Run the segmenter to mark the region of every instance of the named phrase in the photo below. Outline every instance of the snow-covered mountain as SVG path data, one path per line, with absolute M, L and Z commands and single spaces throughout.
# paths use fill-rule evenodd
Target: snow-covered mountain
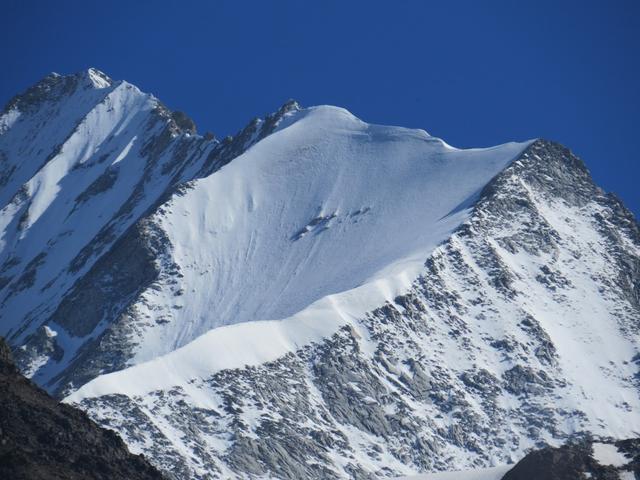
M 595 186 L 582 162 L 560 145 L 542 140 L 461 151 L 422 131 L 366 124 L 341 108 L 324 106 L 303 109 L 293 102 L 222 141 L 199 135 L 186 115 L 168 110 L 155 98 L 93 69 L 73 76 L 50 76 L 10 102 L 0 117 L 0 227 L 0 333 L 8 337 L 23 370 L 45 388 L 86 410 L 93 418 L 118 431 L 134 452 L 143 452 L 176 478 L 369 478 L 498 465 L 515 461 L 530 448 L 585 433 L 620 438 L 638 436 L 640 425 L 638 386 L 638 337 L 640 318 L 640 230 L 634 216 L 616 199 Z
M 184 114 L 169 111 L 156 99 L 126 82 L 114 82 L 101 72 L 91 69 L 73 76 L 50 75 L 8 104 L 0 118 L 1 209 L 0 270 L 2 332 L 15 345 L 27 346 L 17 354 L 25 371 L 50 390 L 59 390 L 70 382 L 71 372 L 85 361 L 82 354 L 93 350 L 114 327 L 114 320 L 124 313 L 132 299 L 155 279 L 156 250 L 162 243 L 153 246 L 137 240 L 151 238 L 155 229 L 143 219 L 180 186 L 195 178 L 207 176 L 273 129 L 277 117 L 254 122 L 236 138 L 219 142 L 213 138 L 197 136 L 193 124 Z M 104 255 L 115 250 L 113 245 L 121 246 L 120 270 L 107 283 L 96 281 L 95 273 L 115 259 Z

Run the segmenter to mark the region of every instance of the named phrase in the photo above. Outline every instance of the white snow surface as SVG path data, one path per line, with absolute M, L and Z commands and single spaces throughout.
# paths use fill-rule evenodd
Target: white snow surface
M 399 477 L 398 480 L 500 480 L 514 465 L 505 465 L 501 466 L 474 470 L 446 472 L 440 472 L 403 477 Z
M 149 322 L 132 363 L 141 365 L 97 378 L 69 397 L 69 401 L 113 392 L 142 393 L 229 368 L 260 364 L 275 359 L 306 344 L 325 338 L 347 323 L 407 290 L 419 273 L 429 253 L 468 217 L 469 208 L 483 187 L 525 149 L 529 142 L 508 144 L 486 149 L 457 150 L 423 131 L 366 124 L 342 108 L 323 106 L 296 111 L 281 123 L 277 131 L 209 177 L 192 182 L 190 190 L 166 203 L 153 219 L 171 239 L 173 261 L 182 273 L 176 286 L 175 279 L 146 290 L 134 309 Z
M 16 279 L 38 255 L 43 255 L 32 288 L 19 291 L 3 299 L 2 311 L 3 315 L 2 332 L 5 336 L 23 325 L 29 311 L 45 298 L 50 299 L 70 286 L 77 277 L 65 272 L 70 263 L 112 218 L 125 201 L 144 171 L 144 165 L 135 151 L 118 169 L 115 185 L 102 195 L 88 197 L 82 208 L 77 208 L 79 196 L 114 164 L 113 157 L 121 153 L 123 148 L 147 120 L 156 100 L 123 81 L 109 86 L 90 69 L 85 79 L 87 83 L 57 102 L 49 102 L 34 113 L 23 115 L 0 138 L 0 149 L 13 164 L 2 165 L 6 170 L 15 169 L 0 193 L 0 262 L 18 259 L 5 274 L 13 273 Z M 4 296 L 11 291 L 10 285 L 2 292 Z
M 172 178 L 173 150 L 167 147 L 157 159 L 142 151 L 146 143 L 166 130 L 169 119 L 156 113 L 160 103 L 153 96 L 124 81 L 113 81 L 94 68 L 66 78 L 66 91 L 60 84 L 49 88 L 50 98 L 23 112 L 14 107 L 0 115 L 0 268 L 4 282 L 0 290 L 0 334 L 12 338 L 26 338 L 57 305 L 60 299 L 129 226 L 135 222 L 166 189 Z M 64 343 L 62 334 L 58 339 L 66 352 L 63 360 L 37 372 L 43 379 L 64 368 L 84 339 L 76 337 Z M 89 245 L 95 250 L 78 270 L 69 267 Z M 203 161 L 215 143 L 211 142 L 199 155 L 198 160 Z M 96 241 L 106 229 L 109 233 Z M 49 77 L 64 79 L 56 74 Z
M 609 248 L 611 241 L 600 229 L 610 212 L 595 201 L 580 207 L 542 195 L 517 175 L 500 195 L 514 195 L 534 205 L 539 219 L 526 210 L 486 232 L 465 236 L 454 232 L 463 222 L 492 217 L 491 211 L 470 212 L 481 190 L 531 143 L 511 143 L 488 149 L 458 150 L 423 131 L 366 124 L 342 108 L 322 106 L 288 112 L 275 131 L 218 171 L 194 181 L 215 145 L 195 135 L 172 136 L 157 158 L 145 151 L 167 127 L 168 116 L 158 115 L 159 101 L 126 82 L 114 82 L 93 68 L 81 75 L 76 89 L 34 111 L 8 110 L 0 120 L 0 285 L 0 333 L 20 344 L 52 314 L 62 297 L 142 214 L 176 184 L 188 182 L 147 219 L 167 237 L 168 255 L 155 258 L 161 275 L 127 309 L 136 344 L 127 369 L 96 377 L 64 400 L 89 406 L 92 417 L 118 429 L 134 452 L 152 455 L 157 463 L 175 454 L 194 472 L 208 473 L 202 452 L 211 453 L 222 475 L 234 476 L 222 460 L 229 445 L 227 418 L 210 418 L 196 428 L 173 419 L 181 397 L 189 407 L 225 411 L 220 387 L 207 382 L 218 371 L 261 365 L 326 339 L 347 324 L 358 341 L 357 357 L 390 393 L 382 407 L 390 415 L 401 411 L 405 422 L 422 422 L 421 438 L 437 448 L 430 469 L 462 469 L 510 462 L 541 441 L 556 445 L 559 441 L 546 426 L 525 431 L 521 422 L 530 405 L 562 435 L 580 431 L 621 438 L 638 435 L 640 402 L 635 384 L 638 337 L 632 311 L 614 287 L 619 268 Z M 407 464 L 397 452 L 404 445 L 387 442 L 354 424 L 335 423 L 327 432 L 340 431 L 350 447 L 328 453 L 340 476 L 353 454 L 367 471 L 408 475 L 426 469 L 424 464 Z M 457 438 L 459 429 L 472 444 L 480 434 L 432 399 L 408 395 L 396 386 L 416 373 L 406 366 L 418 357 L 436 392 L 444 384 L 451 402 L 464 398 L 464 421 L 492 428 L 489 438 L 508 439 L 512 447 L 487 446 L 482 458 L 474 458 Z M 65 352 L 60 361 L 39 351 L 25 372 L 42 384 L 65 369 L 78 350 L 102 333 L 112 319 L 106 315 L 89 334 L 79 338 L 51 320 L 41 331 Z M 554 384 L 522 393 L 502 389 L 490 411 L 485 408 L 487 397 L 465 383 L 462 375 L 483 372 L 500 383 L 515 365 L 530 367 Z M 511 236 L 526 237 L 541 224 L 553 231 L 552 250 L 507 249 Z M 325 401 L 307 364 L 301 377 L 309 386 L 306 398 L 318 420 L 327 418 Z M 498 478 L 500 467 L 483 471 L 429 474 L 414 478 L 476 480 Z M 242 414 L 251 436 L 264 418 L 277 415 L 247 401 Z M 457 300 L 440 304 L 420 295 L 422 274 Z M 431 332 L 426 334 L 414 312 L 393 301 L 410 290 L 416 294 Z M 367 324 L 367 314 L 384 304 L 396 314 L 393 326 Z M 514 295 L 505 295 L 496 284 L 491 259 L 508 271 Z M 121 393 L 144 414 L 131 419 L 106 395 Z M 597 443 L 593 455 L 612 466 L 622 461 L 618 451 Z M 619 230 L 621 247 L 637 258 L 639 248 Z M 146 418 L 167 438 L 164 444 L 144 430 Z M 68 267 L 89 246 L 92 253 L 77 271 Z M 546 337 L 555 350 L 552 362 L 539 355 Z M 372 390 L 362 398 L 362 406 L 379 403 Z M 534 318 L 539 333 L 523 327 L 521 320 Z M 278 394 L 301 402 L 299 390 Z M 437 274 L 424 269 L 427 257 L 435 263 Z M 540 276 L 557 276 L 551 289 Z
M 515 461 L 542 442 L 557 446 L 575 432 L 588 432 L 601 437 L 631 438 L 640 432 L 640 401 L 635 383 L 638 337 L 635 311 L 614 285 L 619 269 L 611 249 L 611 237 L 602 230 L 612 212 L 595 199 L 579 207 L 538 189 L 523 176 L 509 173 L 494 193 L 498 197 L 517 198 L 533 207 L 504 213 L 494 201 L 476 208 L 465 226 L 429 253 L 429 262 L 411 288 L 410 302 L 394 297 L 396 291 L 408 290 L 411 276 L 370 274 L 361 286 L 322 298 L 284 320 L 249 321 L 215 328 L 174 352 L 114 374 L 98 377 L 65 400 L 87 409 L 96 420 L 122 433 L 132 451 L 152 456 L 159 466 L 188 465 L 193 475 L 206 475 L 215 463 L 221 478 L 242 478 L 225 461 L 235 442 L 228 436 L 238 418 L 244 423 L 243 434 L 260 439 L 262 424 L 287 424 L 290 420 L 270 403 L 273 394 L 285 405 L 303 405 L 305 418 L 334 438 L 346 438 L 349 446 L 329 448 L 330 467 L 341 478 L 351 477 L 344 467 L 354 460 L 365 470 L 381 476 L 409 475 L 430 470 L 465 470 Z M 319 384 L 328 380 L 358 399 L 355 409 L 375 412 L 375 400 L 387 416 L 402 415 L 402 424 L 419 431 L 404 439 L 400 428 L 391 440 L 336 415 L 325 425 L 331 402 Z M 342 325 L 350 325 L 335 337 L 351 336 L 358 347 L 345 352 L 333 338 L 329 346 L 338 358 L 355 358 L 348 376 L 356 381 L 340 385 L 340 376 L 321 376 L 308 359 L 321 362 L 308 347 L 270 365 L 258 364 L 328 336 Z M 401 456 L 417 437 L 434 447 L 426 465 Z M 418 375 L 409 367 L 417 358 L 429 381 L 427 396 L 419 389 L 407 393 L 401 383 Z M 230 398 L 241 401 L 242 414 L 187 418 L 190 411 L 224 411 Z M 517 366 L 539 380 L 522 380 L 522 385 L 506 383 Z M 639 246 L 620 229 L 620 246 L 637 258 Z M 276 383 L 280 375 L 291 381 L 291 389 L 279 385 L 275 394 L 260 381 Z M 176 199 L 157 220 L 166 222 L 175 212 Z M 370 308 L 385 305 L 385 312 L 370 317 Z M 509 274 L 509 292 L 496 281 Z M 304 426 L 295 419 L 298 438 L 304 438 Z M 245 364 L 259 365 L 253 369 L 228 370 Z M 541 236 L 540 230 L 553 232 L 550 241 Z M 550 286 L 542 274 L 557 277 Z M 480 454 L 466 446 L 470 444 L 481 448 Z M 515 239 L 517 247 L 508 248 L 510 239 Z M 259 151 L 259 143 L 246 156 Z M 550 347 L 552 357 L 542 355 Z
M 593 448 L 593 458 L 601 465 L 605 466 L 622 467 L 629 463 L 632 460 L 628 458 L 621 452 L 617 448 L 614 444 L 594 442 L 592 446 Z

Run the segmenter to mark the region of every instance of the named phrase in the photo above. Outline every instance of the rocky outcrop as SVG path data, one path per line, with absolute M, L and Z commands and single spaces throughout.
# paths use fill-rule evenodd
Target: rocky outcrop
M 116 433 L 99 427 L 89 419 L 85 413 L 68 405 L 59 403 L 20 374 L 12 361 L 10 349 L 1 337 L 0 340 L 0 478 L 15 480 L 74 480 L 95 479 L 160 480 L 165 477 L 141 456 L 131 454 Z
M 640 439 L 627 439 L 629 440 L 596 442 L 589 440 L 569 444 L 554 448 L 549 447 L 529 453 L 504 475 L 503 480 L 610 480 L 631 480 L 640 477 Z M 613 452 L 613 459 L 598 458 L 598 448 L 603 448 L 609 452 Z
M 325 340 L 267 364 L 221 372 L 168 389 L 133 397 L 120 395 L 86 398 L 80 405 L 102 423 L 121 432 L 128 442 L 154 455 L 154 463 L 177 478 L 326 478 L 371 478 L 440 470 L 458 470 L 518 460 L 529 450 L 582 438 L 592 432 L 606 435 L 611 423 L 636 425 L 634 394 L 624 403 L 592 387 L 593 383 L 610 386 L 611 391 L 636 391 L 634 355 L 619 359 L 597 347 L 589 357 L 576 356 L 576 345 L 588 351 L 605 336 L 625 351 L 633 351 L 640 311 L 633 300 L 638 282 L 632 267 L 639 255 L 638 226 L 632 214 L 594 185 L 581 161 L 559 144 L 538 140 L 486 187 L 467 222 L 426 260 L 424 271 L 408 291 Z M 171 426 L 170 433 L 155 428 L 159 420 Z M 207 406 L 192 407 L 203 398 L 209 398 Z M 612 416 L 603 418 L 605 404 Z

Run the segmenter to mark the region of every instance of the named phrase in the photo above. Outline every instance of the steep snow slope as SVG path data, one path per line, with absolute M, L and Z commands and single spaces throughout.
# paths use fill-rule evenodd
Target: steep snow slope
M 338 107 L 299 108 L 293 101 L 223 141 L 197 135 L 192 122 L 132 86 L 91 70 L 72 76 L 49 76 L 11 102 L 0 116 L 0 160 L 3 166 L 0 213 L 0 333 L 7 334 L 22 369 L 42 386 L 89 411 L 94 418 L 119 431 L 131 446 L 177 478 L 335 478 L 408 475 L 426 471 L 468 469 L 509 463 L 541 443 L 559 444 L 573 435 L 636 436 L 640 428 L 638 390 L 638 329 L 640 321 L 640 230 L 632 214 L 594 185 L 582 163 L 563 147 L 544 141 L 508 144 L 490 149 L 457 150 L 419 130 L 368 125 Z
M 101 72 L 91 69 L 72 76 L 50 75 L 10 103 L 0 117 L 0 160 L 2 164 L 0 226 L 0 311 L 2 318 L 1 333 L 19 345 L 52 313 L 62 297 L 112 245 L 171 185 L 180 182 L 180 173 L 189 168 L 190 158 L 197 151 L 199 156 L 191 169 L 198 169 L 216 142 L 205 143 L 181 131 L 165 108 L 154 98 L 124 81 L 114 82 Z M 58 336 L 54 355 L 58 363 L 49 367 L 59 370 L 82 342 L 77 338 L 89 334 L 99 334 L 99 330 L 79 332 L 50 323 L 41 336 Z M 36 355 L 26 373 L 32 373 L 47 361 L 47 355 Z
M 152 325 L 146 330 L 132 362 L 137 363 L 170 352 L 218 326 L 250 321 L 280 319 L 295 315 L 310 318 L 308 328 L 319 329 L 324 336 L 334 332 L 343 315 L 359 315 L 406 288 L 416 276 L 429 252 L 466 218 L 466 206 L 482 187 L 523 150 L 526 144 L 510 144 L 490 149 L 456 150 L 422 131 L 368 125 L 342 109 L 332 107 L 319 107 L 291 112 L 275 132 L 214 174 L 191 184 L 189 189 L 165 204 L 151 220 L 168 236 L 171 268 L 181 272 L 149 287 L 135 306 L 136 313 Z M 260 344 L 269 349 L 278 349 L 277 339 L 264 338 L 266 331 L 252 326 L 224 331 L 226 343 L 231 331 L 245 342 L 254 337 L 253 346 L 239 347 L 252 358 L 258 356 Z M 358 287 L 358 295 L 335 295 Z M 285 352 L 280 350 L 258 360 L 269 360 Z M 300 312 L 316 301 L 312 314 Z M 240 367 L 245 359 L 237 358 Z
M 559 445 L 571 436 L 589 434 L 622 438 L 636 435 L 640 428 L 637 376 L 640 273 L 640 230 L 634 218 L 614 197 L 607 196 L 593 184 L 583 164 L 566 149 L 550 142 L 536 141 L 485 187 L 466 221 L 429 255 L 416 280 L 397 297 L 391 288 L 379 306 L 358 314 L 344 305 L 359 305 L 360 288 L 330 297 L 283 321 L 251 322 L 214 329 L 179 350 L 149 362 L 92 381 L 66 399 L 83 407 L 105 424 L 121 432 L 136 451 L 152 452 L 155 462 L 179 478 L 257 478 L 337 478 L 408 475 L 431 470 L 460 470 L 510 463 L 544 443 Z M 337 333 L 317 328 L 329 324 Z
M 185 133 L 164 138 L 169 163 L 179 174 L 169 175 L 161 162 L 157 187 L 147 162 L 136 161 L 133 137 L 139 129 L 119 130 L 107 138 L 123 146 L 110 169 L 127 161 L 134 168 L 144 166 L 141 179 L 148 198 L 141 198 L 137 185 L 131 195 L 136 201 L 123 214 L 117 202 L 134 187 L 111 182 L 100 187 L 99 206 L 107 215 L 96 215 L 96 205 L 68 201 L 86 196 L 93 189 L 79 181 L 55 194 L 56 203 L 43 209 L 44 215 L 66 232 L 65 256 L 52 255 L 54 244 L 37 245 L 40 257 L 26 269 L 32 278 L 16 294 L 9 285 L 6 309 L 22 330 L 9 330 L 15 345 L 23 345 L 22 367 L 53 392 L 68 392 L 99 375 L 165 355 L 219 326 L 296 317 L 284 323 L 264 323 L 214 334 L 213 343 L 228 348 L 239 339 L 247 345 L 215 360 L 225 367 L 272 360 L 309 342 L 332 334 L 350 316 L 358 316 L 405 290 L 417 275 L 427 254 L 463 221 L 480 189 L 528 145 L 513 143 L 488 149 L 457 150 L 422 131 L 365 124 L 343 109 L 332 107 L 301 108 L 290 102 L 275 114 L 253 122 L 234 139 L 216 143 Z M 95 137 L 82 129 L 85 119 L 71 137 L 86 138 L 88 157 L 96 158 Z M 48 287 L 53 295 L 32 308 L 50 275 L 57 281 Z M 42 228 L 37 237 L 43 243 L 55 230 Z M 149 150 L 163 142 L 163 134 L 148 141 Z M 74 173 L 63 169 L 59 176 L 71 184 Z M 65 217 L 54 208 L 58 203 L 71 212 Z M 35 242 L 25 239 L 18 245 L 33 249 Z M 58 262 L 56 269 L 48 269 L 49 257 Z M 99 116 L 101 103 L 88 114 Z M 80 160 L 63 158 L 67 165 Z M 16 213 L 7 212 L 7 219 L 15 219 Z
M 170 111 L 152 96 L 123 81 L 114 81 L 94 68 L 75 75 L 61 76 L 53 73 L 9 102 L 0 116 L 0 322 L 0 331 L 17 349 L 16 357 L 26 374 L 52 389 L 73 363 L 99 339 L 117 316 L 120 304 L 126 305 L 137 292 L 120 283 L 100 293 L 90 289 L 93 282 L 90 274 L 114 245 L 127 238 L 145 236 L 148 229 L 139 221 L 177 187 L 185 182 L 212 173 L 274 128 L 275 117 L 254 121 L 235 139 L 222 142 L 196 135 L 192 124 L 184 114 Z M 135 272 L 138 288 L 144 288 L 144 278 L 153 277 L 152 252 L 129 250 L 125 255 L 136 259 L 128 262 L 130 273 Z M 103 312 L 95 310 L 101 301 L 109 304 Z M 89 295 L 74 303 L 79 291 Z

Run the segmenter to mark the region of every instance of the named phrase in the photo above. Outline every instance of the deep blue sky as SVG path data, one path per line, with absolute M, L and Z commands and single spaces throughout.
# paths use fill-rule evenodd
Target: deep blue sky
M 252 118 L 273 111 L 291 97 L 304 105 L 329 104 L 341 105 L 368 122 L 423 128 L 457 147 L 483 146 L 543 136 L 564 143 L 585 160 L 600 185 L 619 194 L 637 216 L 640 212 L 640 167 L 637 161 L 640 135 L 640 0 L 566 1 L 326 1 L 109 1 L 60 1 L 0 0 L 3 21 L 0 30 L 0 99 L 2 103 L 49 72 L 71 73 L 93 65 L 116 79 L 126 79 L 163 100 L 170 108 L 183 110 L 193 117 L 201 132 L 211 130 L 220 137 L 235 132 Z

